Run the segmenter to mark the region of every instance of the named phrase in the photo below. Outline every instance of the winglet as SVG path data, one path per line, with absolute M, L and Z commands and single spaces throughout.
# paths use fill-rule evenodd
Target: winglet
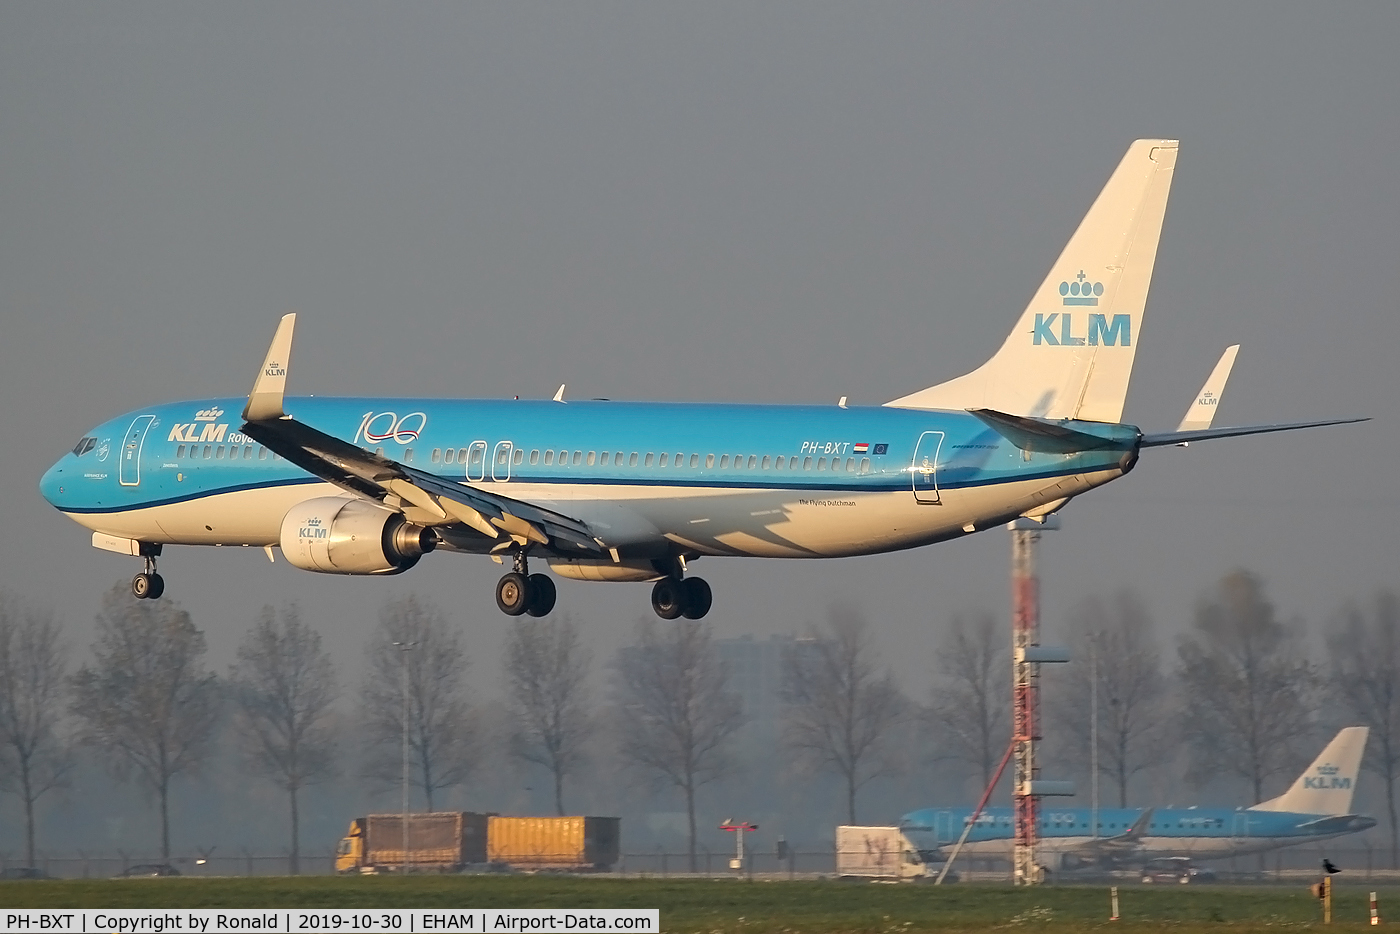
M 560 386 L 552 398 L 552 401 L 559 402 L 565 402 L 564 395 L 566 384 L 561 384 Z
M 283 399 L 296 315 L 290 312 L 281 319 L 262 367 L 256 379 L 243 414 L 244 421 L 265 421 L 284 417 Z
M 1218 362 L 1179 425 L 1176 431 L 1202 430 L 1210 427 L 1213 422 L 1218 404 L 1234 363 L 1240 345 L 1236 344 L 1228 347 Z

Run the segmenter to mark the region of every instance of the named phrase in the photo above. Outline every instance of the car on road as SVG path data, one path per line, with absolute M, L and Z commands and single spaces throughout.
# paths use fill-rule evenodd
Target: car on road
M 138 864 L 130 867 L 119 874 L 118 878 L 157 877 L 171 877 L 181 875 L 179 871 L 169 864 L 163 863 L 159 864 Z
M 1215 881 L 1215 874 L 1212 870 L 1195 867 L 1188 857 L 1163 857 L 1150 860 L 1144 866 L 1140 881 L 1145 884 L 1160 883 L 1170 883 L 1185 884 Z

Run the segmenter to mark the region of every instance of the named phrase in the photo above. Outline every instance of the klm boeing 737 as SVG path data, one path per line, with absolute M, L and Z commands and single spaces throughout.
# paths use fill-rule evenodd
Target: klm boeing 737
M 1093 831 L 1094 813 L 1088 808 L 1046 808 L 1041 812 L 1040 847 L 1063 868 L 1143 861 L 1154 858 L 1180 856 L 1208 859 L 1256 853 L 1297 844 L 1320 842 L 1374 827 L 1375 818 L 1351 813 L 1351 804 L 1368 733 L 1367 727 L 1345 727 L 1283 795 L 1245 809 L 1204 808 L 1098 809 L 1098 831 Z M 901 819 L 901 829 L 929 862 L 947 858 L 972 817 L 972 809 L 929 808 L 909 813 Z M 977 817 L 961 850 L 966 855 L 1010 858 L 1013 844 L 1012 808 L 985 808 Z
M 248 398 L 199 399 L 136 410 L 94 428 L 43 476 L 41 492 L 58 510 L 93 531 L 93 545 L 146 561 L 131 587 L 137 597 L 158 598 L 165 588 L 155 562 L 166 544 L 276 547 L 297 568 L 330 574 L 377 575 L 403 573 L 433 550 L 485 554 L 514 568 L 497 583 L 496 602 L 504 613 L 543 615 L 556 603 L 552 578 L 529 570 L 529 558 L 544 559 L 557 576 L 579 580 L 654 582 L 651 605 L 661 618 L 701 618 L 711 608 L 711 588 L 688 570 L 702 556 L 813 558 L 883 553 L 958 538 L 1022 517 L 1043 518 L 1075 497 L 1131 471 L 1142 448 L 1339 422 L 1210 429 L 1207 417 L 1152 435 L 1120 422 L 1178 149 L 1176 141 L 1142 140 L 1132 145 L 998 353 L 969 374 L 875 407 L 566 401 L 562 389 L 549 401 L 284 397 L 295 315 L 284 316 Z

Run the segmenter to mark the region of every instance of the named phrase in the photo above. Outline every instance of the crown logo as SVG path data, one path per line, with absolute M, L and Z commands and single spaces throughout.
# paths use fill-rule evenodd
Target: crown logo
M 1102 282 L 1088 281 L 1085 273 L 1082 269 L 1072 281 L 1062 281 L 1059 286 L 1059 291 L 1063 298 L 1063 305 L 1098 306 L 1098 297 L 1104 293 L 1104 287 Z
M 1334 775 L 1339 772 L 1339 768 L 1329 763 L 1318 767 L 1318 772 L 1322 775 Z
M 214 421 L 224 414 L 224 409 L 217 407 L 210 409 L 202 410 L 196 413 L 194 417 L 195 421 Z
M 312 517 L 307 519 L 305 524 L 309 527 L 318 527 L 322 525 L 322 520 L 318 517 Z

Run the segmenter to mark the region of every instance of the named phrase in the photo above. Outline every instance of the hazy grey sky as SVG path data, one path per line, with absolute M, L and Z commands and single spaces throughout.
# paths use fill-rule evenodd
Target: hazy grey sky
M 1373 415 L 1371 424 L 1147 452 L 1134 475 L 1073 503 L 1044 551 L 1046 623 L 1053 626 L 1082 594 L 1131 585 L 1144 593 L 1166 633 L 1181 627 L 1197 594 L 1236 564 L 1261 573 L 1282 610 L 1320 620 L 1344 598 L 1396 583 L 1400 254 L 1400 7 L 1395 4 L 979 3 L 959 4 L 99 4 L 7 3 L 0 7 L 0 469 L 0 584 L 55 606 L 85 646 L 101 591 L 138 571 L 137 562 L 90 548 L 88 533 L 52 510 L 36 493 L 40 473 L 95 423 L 152 401 L 246 392 L 280 314 L 301 312 L 290 388 L 294 393 L 546 397 L 563 381 L 575 397 L 878 403 L 964 372 L 996 349 L 1132 138 L 1178 137 L 1182 147 L 1126 418 L 1154 430 L 1171 429 L 1225 345 L 1243 343 L 1220 423 Z M 934 639 L 953 610 L 1006 606 L 1008 535 L 997 532 L 899 555 L 828 562 L 704 559 L 718 635 L 795 631 L 836 596 L 857 601 L 881 622 L 884 650 L 922 697 Z M 248 550 L 171 548 L 161 563 L 170 596 L 192 608 L 222 665 L 264 601 L 297 599 L 353 665 L 382 597 L 411 590 L 455 609 L 485 661 L 497 653 L 507 622 L 493 606 L 491 562 L 436 554 L 397 580 L 318 578 Z M 648 608 L 647 586 L 561 582 L 560 599 L 606 655 Z

